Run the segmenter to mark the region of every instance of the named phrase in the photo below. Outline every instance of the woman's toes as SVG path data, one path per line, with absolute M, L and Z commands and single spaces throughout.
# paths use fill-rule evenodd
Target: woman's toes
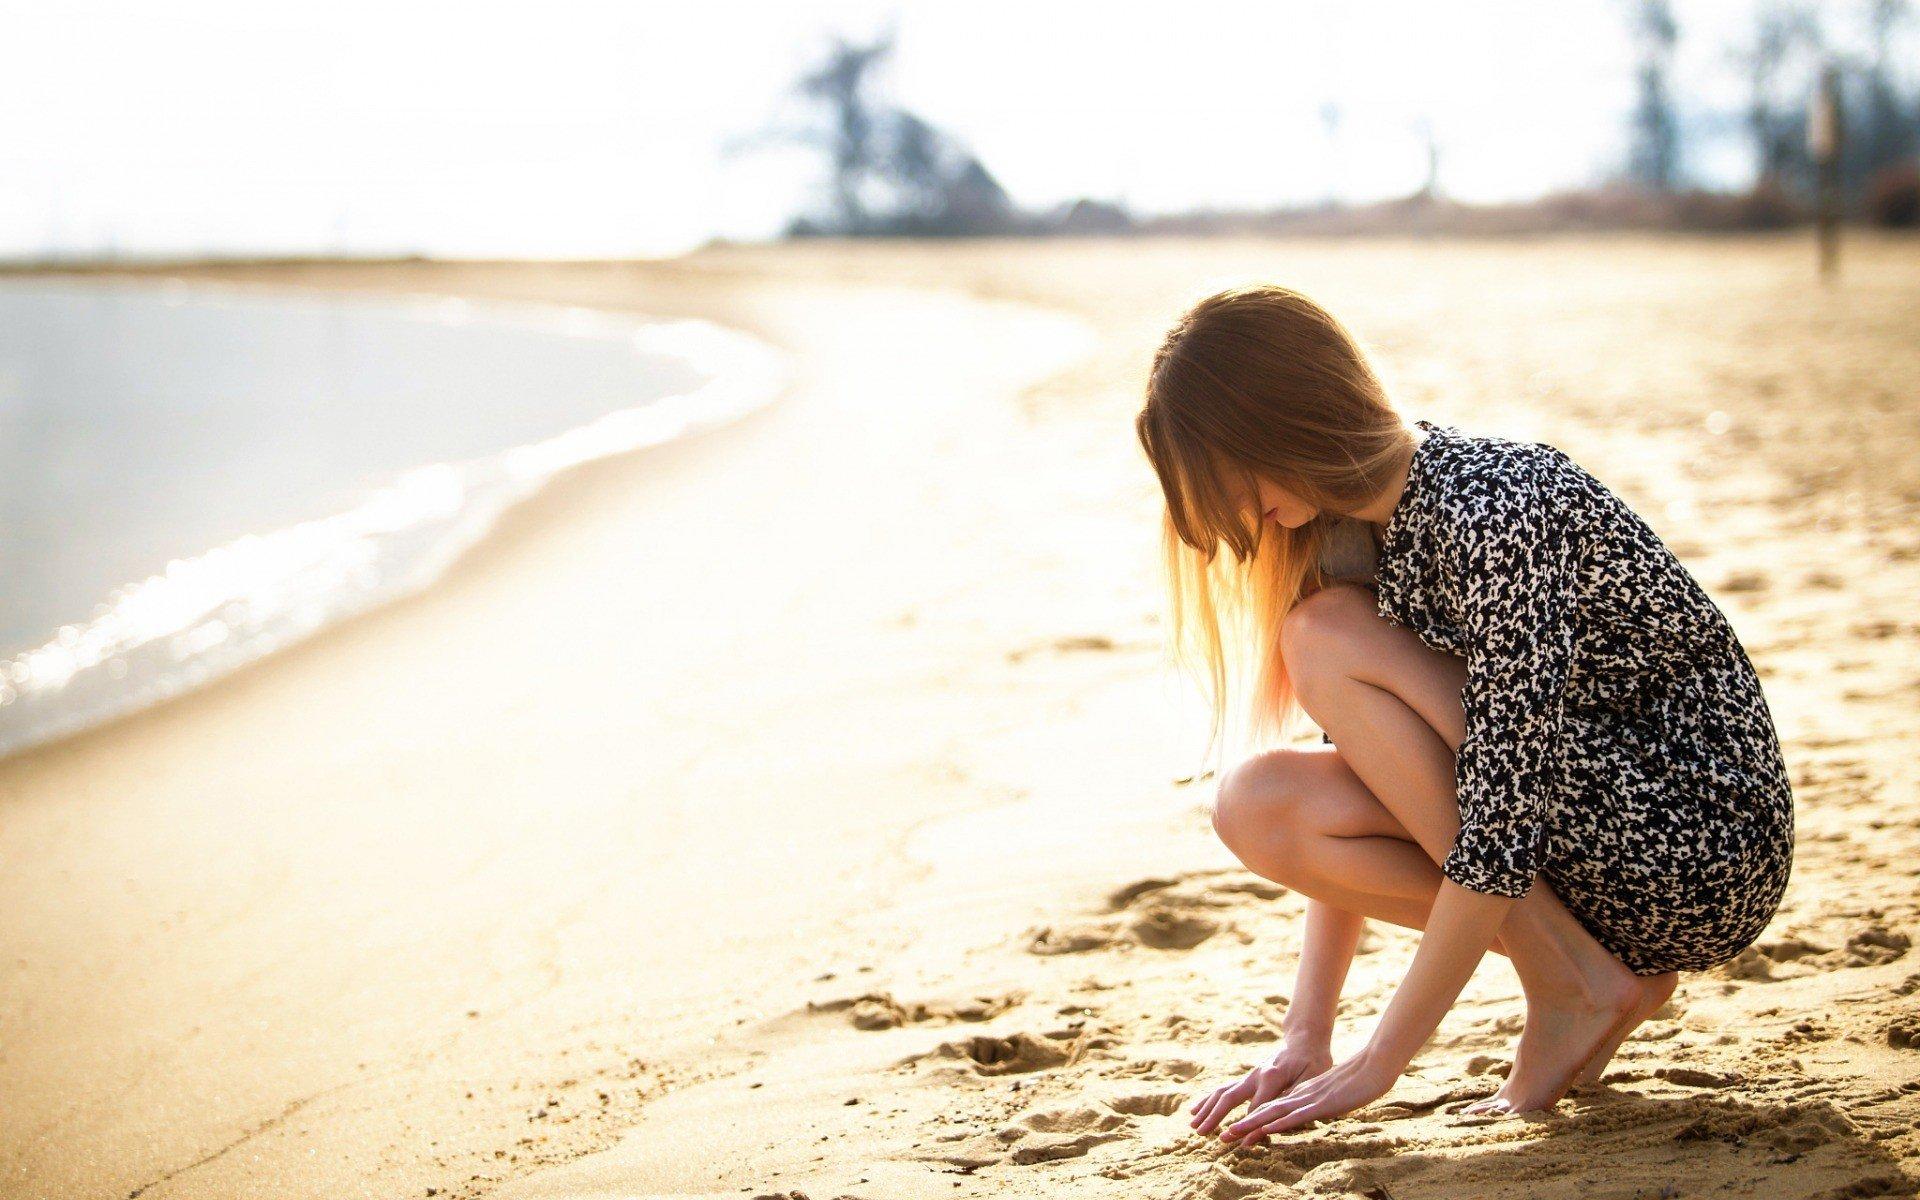
M 1461 1110 L 1462 1115 L 1488 1115 L 1497 1116 L 1510 1115 L 1516 1111 L 1514 1102 L 1503 1094 L 1497 1093 L 1492 1096 L 1483 1098 L 1468 1105 Z

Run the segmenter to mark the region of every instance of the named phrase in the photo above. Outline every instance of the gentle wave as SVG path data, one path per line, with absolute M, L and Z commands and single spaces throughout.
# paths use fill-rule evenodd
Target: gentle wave
M 653 321 L 584 309 L 430 298 L 411 302 L 427 320 L 479 310 L 574 337 L 625 339 L 638 354 L 678 360 L 705 380 L 690 389 L 615 411 L 552 437 L 482 458 L 412 468 L 345 511 L 234 541 L 168 565 L 164 571 L 120 591 L 86 623 L 63 626 L 51 640 L 0 665 L 0 756 L 64 736 L 189 691 L 335 623 L 428 586 L 493 528 L 502 514 L 572 466 L 669 442 L 737 419 L 776 399 L 790 378 L 787 356 L 745 333 L 697 320 Z

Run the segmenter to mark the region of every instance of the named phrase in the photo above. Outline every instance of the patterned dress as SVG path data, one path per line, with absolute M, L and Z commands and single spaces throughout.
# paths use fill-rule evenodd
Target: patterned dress
M 1777 908 L 1790 873 L 1794 840 L 1793 799 L 1779 741 L 1757 674 L 1721 610 L 1638 514 L 1562 451 L 1544 443 L 1468 434 L 1454 426 L 1418 420 L 1428 435 L 1415 449 L 1404 490 L 1382 536 L 1372 571 L 1379 615 L 1435 647 L 1466 658 L 1465 737 L 1454 762 L 1462 827 L 1440 870 L 1470 890 L 1518 898 L 1542 877 L 1590 933 L 1638 975 L 1704 969 L 1726 961 L 1757 939 Z

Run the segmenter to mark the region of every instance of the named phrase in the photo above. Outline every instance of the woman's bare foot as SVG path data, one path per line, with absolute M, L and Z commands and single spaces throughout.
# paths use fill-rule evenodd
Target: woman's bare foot
M 1669 993 L 1673 983 L 1668 976 L 1638 977 L 1615 958 L 1609 968 L 1576 991 L 1528 997 L 1526 1021 L 1507 1080 L 1496 1094 L 1467 1106 L 1462 1112 L 1473 1114 L 1515 1113 L 1550 1108 L 1574 1085 L 1578 1076 L 1601 1057 L 1600 1069 L 1626 1035 L 1666 997 L 1649 1001 L 1650 994 L 1664 986 Z
M 1630 1034 L 1643 1023 L 1671 996 L 1677 984 L 1678 972 L 1668 972 L 1658 975 L 1636 977 L 1640 980 L 1641 996 L 1631 1014 L 1621 1022 L 1575 1076 L 1574 1086 L 1589 1084 L 1599 1080 L 1619 1047 Z

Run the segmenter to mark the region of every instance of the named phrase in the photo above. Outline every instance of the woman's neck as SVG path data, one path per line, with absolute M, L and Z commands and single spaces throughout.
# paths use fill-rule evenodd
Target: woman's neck
M 1383 528 L 1388 524 L 1400 500 L 1411 466 L 1414 449 L 1431 435 L 1425 430 L 1414 427 L 1409 430 L 1412 436 L 1412 445 L 1402 456 L 1386 488 L 1367 505 L 1354 511 L 1351 515 Z

